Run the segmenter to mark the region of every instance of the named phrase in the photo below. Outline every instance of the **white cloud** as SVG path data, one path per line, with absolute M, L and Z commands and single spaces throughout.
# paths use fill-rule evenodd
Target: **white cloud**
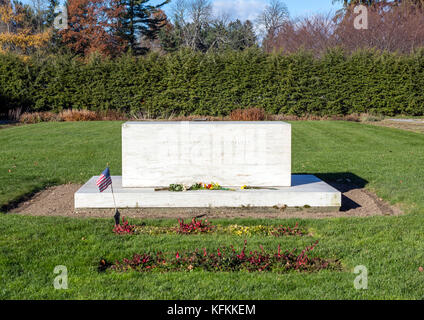
M 238 19 L 242 21 L 247 20 L 247 19 L 253 21 L 257 18 L 258 14 L 263 11 L 268 2 L 261 0 L 215 0 L 212 4 L 215 15 L 224 14 L 228 15 L 234 19 Z

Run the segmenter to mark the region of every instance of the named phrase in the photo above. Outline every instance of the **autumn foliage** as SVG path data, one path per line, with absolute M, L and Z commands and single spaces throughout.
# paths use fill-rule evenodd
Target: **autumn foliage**
M 75 52 L 80 54 L 87 55 L 93 52 L 98 52 L 105 55 L 116 55 L 122 52 L 125 48 L 124 42 L 117 34 L 119 29 L 120 23 L 119 19 L 123 12 L 123 7 L 119 5 L 119 1 L 115 0 L 68 0 L 68 27 L 60 32 L 64 43 Z
M 23 54 L 31 53 L 32 50 L 44 47 L 50 39 L 50 31 L 37 32 L 25 23 L 26 13 L 23 6 L 17 2 L 13 5 L 9 2 L 0 3 L 0 25 L 3 24 L 4 32 L 0 32 L 0 53 L 3 53 L 11 51 L 17 52 Z

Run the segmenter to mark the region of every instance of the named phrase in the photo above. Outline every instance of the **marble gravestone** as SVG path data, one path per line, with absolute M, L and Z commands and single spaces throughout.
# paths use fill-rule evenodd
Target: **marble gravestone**
M 165 187 L 173 183 L 192 184 L 196 182 L 216 182 L 224 186 L 291 186 L 291 125 L 283 122 L 229 122 L 223 121 L 209 122 L 196 121 L 192 122 L 126 122 L 122 128 L 122 187 Z
M 291 175 L 291 124 L 278 121 L 240 121 L 236 122 L 218 121 L 189 121 L 177 122 L 144 121 L 140 122 L 127 122 L 122 125 L 122 176 L 112 176 L 115 197 L 118 208 L 150 207 L 267 207 L 282 206 L 341 207 L 341 193 L 313 175 Z M 113 208 L 113 198 L 109 189 L 100 194 L 95 184 L 97 177 L 93 177 L 75 193 L 75 208 Z M 204 190 L 177 192 L 158 190 L 173 184 L 191 185 L 198 182 L 207 183 L 217 183 L 224 187 L 228 187 L 236 191 L 216 190 Z M 241 189 L 241 186 L 257 187 L 253 189 Z

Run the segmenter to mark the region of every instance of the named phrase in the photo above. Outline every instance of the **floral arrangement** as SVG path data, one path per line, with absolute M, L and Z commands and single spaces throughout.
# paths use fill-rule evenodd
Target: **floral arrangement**
M 161 252 L 134 254 L 132 258 L 112 263 L 102 258 L 97 268 L 100 272 L 109 269 L 121 272 L 132 270 L 141 272 L 154 271 L 161 272 L 202 270 L 206 271 L 225 272 L 243 271 L 254 272 L 274 272 L 283 273 L 291 270 L 298 271 L 306 271 L 311 272 L 323 269 L 331 269 L 340 270 L 341 266 L 338 260 L 334 260 L 324 259 L 320 257 L 311 257 L 310 254 L 316 246 L 318 241 L 307 247 L 297 254 L 295 249 L 282 252 L 279 244 L 277 252 L 265 252 L 263 246 L 260 246 L 261 251 L 246 251 L 247 242 L 245 241 L 243 249 L 238 253 L 233 246 L 218 248 L 209 252 L 204 248 L 201 250 L 197 249 L 191 252 L 178 252 L 169 254 L 165 254 Z
M 206 184 L 201 182 L 199 182 L 192 185 L 178 184 L 170 184 L 169 187 L 160 188 L 156 188 L 155 191 L 166 191 L 181 192 L 197 190 L 218 190 L 235 191 L 235 189 L 231 188 L 225 188 L 218 184 L 219 183 L 214 183 L 214 182 Z M 266 187 L 257 187 L 244 185 L 239 188 L 242 190 L 248 190 L 252 189 L 256 190 L 263 189 L 274 189 L 276 188 Z
M 225 188 L 221 186 L 217 183 L 211 182 L 213 183 L 205 184 L 200 182 L 194 184 L 190 186 L 182 184 L 170 184 L 169 188 L 165 189 L 171 191 L 176 192 L 180 192 L 198 190 L 221 190 L 234 191 L 234 189 L 226 188 Z

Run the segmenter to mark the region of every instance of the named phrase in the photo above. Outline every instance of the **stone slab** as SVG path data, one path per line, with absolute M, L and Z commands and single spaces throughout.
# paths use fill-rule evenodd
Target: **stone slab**
M 341 193 L 337 190 L 313 175 L 291 175 L 292 187 L 279 187 L 267 189 L 255 189 L 230 191 L 216 190 L 203 190 L 183 192 L 156 191 L 152 188 L 122 188 L 122 176 L 112 176 L 115 198 L 119 208 L 159 208 L 163 207 L 174 208 L 236 207 L 246 206 L 257 207 L 269 207 L 278 206 L 299 207 L 307 205 L 313 207 L 341 207 Z M 94 176 L 75 193 L 75 208 L 114 208 L 113 200 L 110 188 L 102 193 L 99 192 L 95 184 L 98 177 Z
M 222 185 L 241 186 L 245 185 L 258 186 L 290 186 L 291 176 L 291 125 L 287 123 L 278 121 L 158 121 L 152 122 L 144 121 L 140 122 L 127 122 L 122 125 L 122 186 L 127 187 L 166 187 L 174 183 L 190 185 L 197 182 L 209 183 L 216 182 Z

